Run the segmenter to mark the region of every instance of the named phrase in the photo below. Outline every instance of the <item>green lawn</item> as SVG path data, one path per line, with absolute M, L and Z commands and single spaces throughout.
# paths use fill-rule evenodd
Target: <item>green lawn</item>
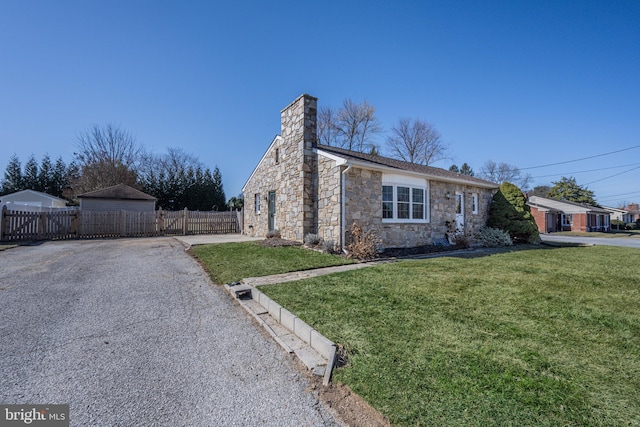
M 335 372 L 335 380 L 345 383 L 397 425 L 604 426 L 640 425 L 640 250 L 597 246 L 518 251 L 471 259 L 445 258 L 395 263 L 274 286 L 260 287 L 263 291 L 334 341 L 343 344 L 349 355 L 349 363 Z
M 305 249 L 300 247 L 263 247 L 254 242 L 230 243 L 210 245 L 194 246 L 192 251 L 206 266 L 214 283 L 222 284 L 240 280 L 244 278 L 262 276 L 353 263 L 351 260 L 335 255 L 327 254 Z

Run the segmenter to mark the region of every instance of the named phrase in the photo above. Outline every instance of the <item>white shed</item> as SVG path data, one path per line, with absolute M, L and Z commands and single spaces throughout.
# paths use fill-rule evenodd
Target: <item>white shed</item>
M 147 212 L 151 212 L 155 211 L 156 198 L 124 184 L 120 184 L 79 195 L 80 207 L 80 211 L 118 211 L 122 210 L 126 211 Z
M 1 196 L 0 197 L 0 205 L 6 205 L 8 209 L 15 210 L 37 211 L 53 209 L 66 208 L 67 206 L 67 201 L 63 199 L 38 191 L 28 189 Z

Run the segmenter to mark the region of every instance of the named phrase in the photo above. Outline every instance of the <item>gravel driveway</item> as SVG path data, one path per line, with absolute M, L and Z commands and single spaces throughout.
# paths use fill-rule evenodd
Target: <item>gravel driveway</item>
M 199 426 L 268 425 L 287 426 L 336 425 L 335 421 L 313 395 L 306 391 L 307 381 L 294 368 L 288 355 L 261 334 L 242 310 L 238 308 L 220 288 L 211 284 L 207 276 L 174 238 L 136 239 L 48 242 L 34 246 L 24 246 L 0 252 L 0 403 L 33 404 L 70 404 L 71 425 L 129 426 L 136 425 Z

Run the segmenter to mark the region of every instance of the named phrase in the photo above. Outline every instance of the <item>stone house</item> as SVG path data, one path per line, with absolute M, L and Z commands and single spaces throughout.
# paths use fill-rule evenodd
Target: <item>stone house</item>
M 351 225 L 357 221 L 366 230 L 373 229 L 381 239 L 383 247 L 410 247 L 434 243 L 436 239 L 444 239 L 448 224 L 455 224 L 458 229 L 471 232 L 486 224 L 489 205 L 499 186 L 495 183 L 433 167 L 429 167 L 318 144 L 316 131 L 317 99 L 306 94 L 300 96 L 281 112 L 281 134 L 275 137 L 242 189 L 245 198 L 244 217 L 244 234 L 260 237 L 274 230 L 280 231 L 282 238 L 300 241 L 309 233 L 317 234 L 326 241 L 331 240 L 340 248 L 344 247 Z
M 610 221 L 610 213 L 608 210 L 590 205 L 544 198 L 539 196 L 529 196 L 527 203 L 530 207 L 540 233 L 547 233 L 559 231 L 577 231 L 588 232 L 603 231 L 607 232 L 611 230 Z

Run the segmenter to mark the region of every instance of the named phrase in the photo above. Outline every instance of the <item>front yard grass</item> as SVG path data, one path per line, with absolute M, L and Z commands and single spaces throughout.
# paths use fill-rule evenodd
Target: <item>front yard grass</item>
M 279 247 L 264 247 L 255 242 L 246 242 L 242 243 L 234 243 L 194 246 L 192 251 L 206 266 L 214 283 L 220 284 L 229 283 L 245 278 L 269 275 L 354 263 L 350 260 L 339 256 L 314 251 L 295 246 Z
M 401 262 L 261 288 L 268 295 L 309 323 L 330 339 L 345 346 L 349 359 L 347 365 L 335 371 L 334 379 L 346 384 L 397 425 L 629 426 L 640 423 L 640 250 L 614 247 L 597 246 L 518 251 L 471 259 L 445 258 Z

